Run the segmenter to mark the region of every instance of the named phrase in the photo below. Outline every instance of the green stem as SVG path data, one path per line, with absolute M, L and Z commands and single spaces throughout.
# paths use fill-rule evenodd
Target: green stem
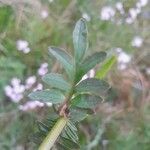
M 53 146 L 55 142 L 61 133 L 68 121 L 68 119 L 63 117 L 61 117 L 56 123 L 49 133 L 48 134 L 40 146 L 38 150 L 50 150 Z

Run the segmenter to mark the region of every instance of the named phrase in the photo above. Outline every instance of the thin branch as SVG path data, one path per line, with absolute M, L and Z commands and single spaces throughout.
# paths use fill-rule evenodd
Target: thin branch
M 66 125 L 68 121 L 68 119 L 63 117 L 59 119 L 56 123 L 52 129 L 48 134 L 42 143 L 39 148 L 39 150 L 50 150 L 53 146 L 59 136 Z
M 87 150 L 91 150 L 98 145 L 99 142 L 101 138 L 104 131 L 104 127 L 99 127 L 99 128 L 95 137 L 93 140 L 93 141 L 90 142 L 87 146 Z

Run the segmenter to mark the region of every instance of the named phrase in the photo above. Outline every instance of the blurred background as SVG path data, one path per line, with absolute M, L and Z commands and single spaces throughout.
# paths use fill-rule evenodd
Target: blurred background
M 30 136 L 36 131 L 36 120 L 43 120 L 47 116 L 51 115 L 52 107 L 51 103 L 44 104 L 38 101 L 32 101 L 26 96 L 32 91 L 40 90 L 46 87 L 41 80 L 42 76 L 49 72 L 61 72 L 61 66 L 54 59 L 49 56 L 47 50 L 50 45 L 54 45 L 66 49 L 69 53 L 73 53 L 72 36 L 72 32 L 76 21 L 82 17 L 87 20 L 90 44 L 86 55 L 98 51 L 106 51 L 109 59 L 113 54 L 117 59 L 105 77 L 112 87 L 105 99 L 104 103 L 98 106 L 96 115 L 89 117 L 78 125 L 81 150 L 150 150 L 150 72 L 150 2 L 147 0 L 0 0 L 0 150 L 36 150 L 37 146 L 30 140 Z M 101 67 L 100 64 L 90 75 L 97 74 Z

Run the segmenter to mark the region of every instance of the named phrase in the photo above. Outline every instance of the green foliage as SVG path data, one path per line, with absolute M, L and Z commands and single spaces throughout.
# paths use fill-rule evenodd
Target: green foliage
M 78 146 L 79 141 L 78 140 L 77 129 L 74 124 L 70 121 L 69 121 L 65 127 L 58 140 L 56 144 L 59 149 L 59 147 L 64 148 L 70 150 L 75 148 L 75 149 L 79 148 L 79 144 Z M 59 118 L 59 116 L 52 116 L 54 117 L 49 117 L 44 123 L 40 122 L 37 122 L 38 127 L 39 131 L 34 134 L 31 138 L 35 143 L 40 144 L 45 137 L 47 133 L 51 130 L 52 130 L 52 128 L 55 124 Z
M 68 82 L 64 80 L 63 76 L 60 74 L 55 73 L 51 73 L 46 75 L 41 79 L 46 83 L 50 85 L 50 86 L 64 91 L 68 91 L 71 87 L 71 86 Z
M 80 63 L 79 62 L 83 57 L 85 53 L 86 49 L 87 51 L 88 46 L 87 31 L 86 21 L 82 18 L 76 23 L 73 33 L 73 41 L 75 52 L 75 57 L 76 63 Z
M 66 71 L 67 74 L 71 79 L 74 74 L 74 69 L 72 57 L 66 52 L 63 50 L 59 48 L 54 47 L 50 47 L 49 50 L 50 53 L 55 57 L 56 57 L 56 58 L 62 65 Z
M 112 67 L 116 62 L 116 58 L 117 57 L 113 56 L 111 57 L 105 61 L 102 65 L 100 70 L 98 72 L 97 70 L 96 76 L 99 80 L 100 79 L 104 78 Z
M 70 111 L 70 120 L 74 121 L 75 122 L 79 122 L 85 119 L 88 115 L 89 114 L 91 114 L 91 110 L 86 109 L 82 109 L 78 107 L 72 107 L 72 109 Z
M 76 79 L 77 81 L 81 79 L 83 75 L 87 73 L 87 72 L 93 68 L 99 63 L 103 61 L 104 61 L 104 60 L 106 57 L 106 53 L 104 52 L 97 52 L 95 53 L 90 56 L 89 56 L 82 61 L 80 62 L 82 63 L 78 63 L 79 69 L 78 67 L 77 74 L 77 79 Z
M 103 94 L 110 88 L 109 84 L 103 80 L 101 80 L 94 78 L 90 78 L 86 79 L 82 81 L 76 86 L 75 91 L 78 93 L 90 93 L 98 95 Z
M 78 62 L 84 57 L 85 52 L 87 48 L 87 30 L 86 23 L 84 19 L 80 19 L 76 24 L 75 28 L 73 32 L 73 40 L 75 51 L 75 57 L 70 56 L 67 52 L 59 48 L 53 47 L 49 47 L 49 52 L 61 63 L 65 70 L 67 75 L 71 79 L 70 84 L 66 81 L 64 79 L 63 75 L 52 73 L 46 75 L 42 78 L 45 83 L 49 84 L 52 89 L 49 90 L 37 91 L 30 94 L 29 97 L 34 100 L 41 100 L 44 102 L 51 102 L 55 104 L 61 103 L 61 107 L 59 111 L 58 111 L 61 116 L 62 110 L 64 117 L 68 116 L 69 120 L 67 124 L 62 132 L 61 136 L 65 141 L 64 143 L 62 139 L 58 140 L 58 145 L 63 147 L 67 146 L 68 149 L 76 147 L 74 143 L 78 144 L 78 139 L 77 130 L 73 123 L 74 122 L 78 122 L 86 118 L 87 114 L 91 114 L 93 109 L 99 104 L 101 103 L 102 99 L 99 95 L 104 94 L 109 90 L 109 85 L 107 82 L 93 78 L 84 80 L 78 83 L 84 75 L 96 65 L 104 60 L 106 56 L 106 52 L 97 52 L 88 57 L 81 63 Z M 40 132 L 47 136 L 47 132 L 51 129 L 48 126 L 40 122 L 38 124 Z M 60 91 L 64 90 L 66 92 L 64 97 Z M 61 108 L 66 107 L 65 110 Z M 74 95 L 75 94 L 75 98 L 72 98 Z M 70 144 L 71 141 L 74 144 Z M 82 69 L 82 72 L 79 71 Z M 41 139 L 38 141 L 42 141 Z M 38 135 L 39 137 L 39 132 Z
M 85 59 L 81 65 L 81 68 L 83 69 L 84 75 L 86 73 L 94 67 L 101 62 L 103 62 L 104 61 L 106 57 L 106 53 L 104 52 L 97 52 L 95 53 L 90 56 L 86 58 Z
M 99 105 L 102 101 L 103 99 L 98 96 L 91 95 L 87 94 L 82 94 L 80 95 L 79 95 L 72 99 L 72 105 L 75 106 L 82 108 L 92 108 L 90 109 L 95 108 L 95 106 Z
M 64 101 L 64 96 L 60 91 L 53 89 L 49 90 L 46 90 L 33 92 L 30 94 L 29 95 L 30 98 L 34 100 L 40 100 L 44 102 L 52 102 L 54 104 L 60 103 Z
M 69 119 L 74 122 L 79 122 L 79 142 L 81 150 L 96 150 L 103 149 L 118 150 L 122 149 L 129 150 L 137 149 L 142 150 L 150 150 L 150 145 L 149 141 L 150 137 L 150 121 L 145 119 L 149 119 L 148 111 L 142 113 L 142 118 L 139 114 L 142 107 L 143 110 L 143 105 L 147 106 L 146 99 L 148 92 L 147 85 L 149 78 L 147 72 L 150 65 L 149 56 L 149 44 L 150 38 L 148 30 L 149 28 L 149 16 L 147 15 L 149 11 L 149 5 L 142 7 L 141 11 L 133 23 L 127 25 L 126 20 L 129 16 L 131 8 L 136 8 L 137 0 L 122 0 L 124 14 L 121 14 L 116 8 L 117 0 L 108 1 L 104 0 L 97 0 L 93 1 L 89 0 L 84 1 L 80 0 L 75 1 L 65 0 L 53 0 L 53 3 L 49 0 L 38 0 L 34 2 L 34 0 L 26 1 L 14 0 L 10 2 L 10 0 L 1 0 L 0 5 L 0 91 L 0 149 L 9 150 L 24 149 L 37 150 L 38 148 L 28 140 L 28 136 L 34 132 L 35 126 L 33 122 L 36 119 L 40 120 L 52 115 L 53 107 L 59 112 L 62 104 L 54 104 L 52 108 L 46 106 L 25 112 L 17 111 L 20 105 L 24 105 L 29 99 L 25 96 L 19 103 L 15 104 L 9 98 L 5 96 L 4 89 L 6 85 L 10 84 L 11 79 L 14 77 L 21 79 L 21 84 L 25 84 L 26 78 L 35 74 L 37 81 L 34 86 L 42 82 L 36 71 L 43 62 L 49 62 L 48 70 L 60 73 L 62 68 L 59 65 L 52 68 L 53 59 L 47 55 L 47 46 L 52 45 L 65 48 L 69 54 L 73 53 L 72 34 L 72 27 L 74 26 L 75 20 L 81 16 L 88 17 L 89 21 L 87 23 L 89 29 L 88 36 L 90 49 L 84 52 L 85 54 L 80 61 L 77 61 L 78 65 L 75 72 L 76 76 L 75 83 L 79 84 L 82 77 L 86 72 L 83 68 L 91 65 L 90 60 L 83 64 L 88 55 L 96 53 L 104 53 L 100 50 L 113 50 L 118 47 L 123 49 L 123 51 L 127 51 L 132 58 L 130 67 L 130 71 L 136 72 L 137 67 L 139 76 L 142 80 L 143 91 L 141 87 L 133 93 L 132 89 L 124 95 L 125 89 L 121 92 L 122 87 L 126 87 L 122 81 L 127 79 L 121 76 L 128 75 L 128 69 L 124 72 L 116 69 L 117 65 L 113 65 L 113 70 L 108 68 L 105 71 L 105 64 L 111 58 L 107 58 L 100 66 L 98 64 L 95 70 L 97 75 L 100 71 L 100 76 L 95 78 L 110 80 L 112 87 L 107 94 L 107 104 L 99 103 L 97 115 L 93 117 L 88 114 L 93 114 L 93 110 L 71 106 L 73 97 L 80 96 L 75 93 L 71 99 L 69 107 Z M 127 102 L 125 96 L 134 98 L 134 104 L 136 115 L 130 120 L 126 109 L 122 108 L 120 104 L 125 97 L 125 103 Z M 104 6 L 111 6 L 115 11 L 115 15 L 112 20 L 106 21 L 100 20 L 100 13 Z M 111 128 L 106 128 L 107 132 L 107 139 L 105 134 L 101 136 L 97 133 L 107 118 L 115 121 L 117 128 L 110 124 Z M 27 54 L 17 50 L 16 41 L 23 40 L 28 41 L 31 51 Z M 67 91 L 65 86 L 57 85 L 55 88 L 52 83 L 45 86 L 45 81 L 42 85 L 47 88 L 58 89 L 67 97 L 70 89 Z M 138 48 L 132 46 L 131 43 L 134 36 L 141 36 L 144 41 L 143 45 Z M 68 149 L 64 147 L 64 142 L 68 145 L 73 144 L 68 139 L 60 140 L 63 144 L 59 144 L 53 149 L 64 150 Z M 133 80 L 127 77 L 131 84 L 137 87 L 139 80 L 135 73 Z M 63 71 L 62 78 L 72 86 L 74 74 L 68 79 Z M 97 134 L 100 138 L 94 148 L 88 149 L 87 145 L 95 143 Z M 39 143 L 41 143 L 47 134 L 37 134 L 37 139 L 42 138 Z M 41 14 L 43 10 L 48 12 L 47 18 L 42 19 Z M 48 125 L 53 127 L 57 120 L 55 121 L 49 121 Z M 36 118 L 30 119 L 29 114 L 36 113 Z M 138 118 L 142 123 L 138 122 L 134 123 Z M 137 105 L 142 99 L 142 103 L 137 107 Z M 28 94 L 28 89 L 24 94 Z M 22 117 L 17 117 L 19 113 Z M 108 74 L 108 78 L 104 77 Z M 125 132 L 125 136 L 121 134 Z M 74 149 L 77 149 L 74 145 Z M 93 65 L 91 69 L 95 66 Z
M 12 18 L 12 12 L 13 14 L 12 8 L 8 6 L 4 6 L 6 7 L 0 7 L 0 32 L 6 31 L 5 30 L 11 22 L 12 20 L 11 16 Z
M 0 101 L 2 100 L 4 92 L 3 94 L 3 87 L 7 84 L 10 79 L 11 78 L 17 76 L 15 77 L 23 78 L 23 73 L 25 69 L 26 68 L 24 64 L 13 58 L 8 58 L 1 56 L 0 59 L 0 77 L 2 77 L 0 81 Z

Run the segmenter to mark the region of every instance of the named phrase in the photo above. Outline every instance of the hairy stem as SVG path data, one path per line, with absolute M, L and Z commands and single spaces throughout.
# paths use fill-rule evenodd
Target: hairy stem
M 52 129 L 48 134 L 42 143 L 39 148 L 39 150 L 50 150 L 53 146 L 59 136 L 64 128 L 68 121 L 68 119 L 64 117 L 61 117 L 56 123 Z

